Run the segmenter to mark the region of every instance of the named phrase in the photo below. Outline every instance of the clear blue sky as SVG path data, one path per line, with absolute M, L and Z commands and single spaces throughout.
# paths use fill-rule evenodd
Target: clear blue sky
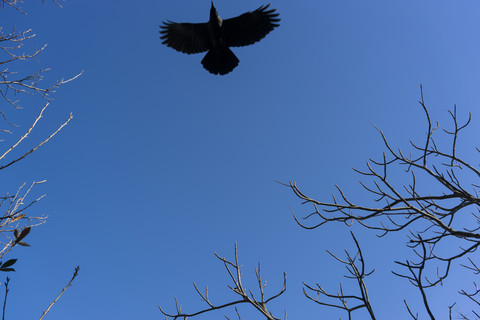
M 238 241 L 240 258 L 245 270 L 246 281 L 252 278 L 259 259 L 270 290 L 280 289 L 283 270 L 288 274 L 288 291 L 270 308 L 279 317 L 287 307 L 289 319 L 337 318 L 342 313 L 315 305 L 302 297 L 301 282 L 322 284 L 335 291 L 344 270 L 324 252 L 326 248 L 336 252 L 354 248 L 347 229 L 337 224 L 309 232 L 296 227 L 289 210 L 290 205 L 298 214 L 307 213 L 290 191 L 273 180 L 296 181 L 305 191 L 319 199 L 329 200 L 336 183 L 360 200 L 358 177 L 351 169 L 382 153 L 380 138 L 370 122 L 383 129 L 393 141 L 404 148 L 411 138 L 424 138 L 425 118 L 417 102 L 421 82 L 433 118 L 448 125 L 447 109 L 456 104 L 461 117 L 472 111 L 474 120 L 459 149 L 473 157 L 471 145 L 478 136 L 480 89 L 479 3 L 475 1 L 275 1 L 270 5 L 279 11 L 282 25 L 254 46 L 233 49 L 241 63 L 229 76 L 212 76 L 200 64 L 203 55 L 183 55 L 161 44 L 157 29 L 162 20 L 206 22 L 211 1 L 65 1 L 63 9 L 39 0 L 23 4 L 27 17 L 7 8 L 0 11 L 1 23 L 5 30 L 32 28 L 37 37 L 25 46 L 25 51 L 48 43 L 46 51 L 27 68 L 53 67 L 44 80 L 48 84 L 86 70 L 80 78 L 60 88 L 36 133 L 28 140 L 32 144 L 53 129 L 72 112 L 75 118 L 59 136 L 25 161 L 2 174 L 2 187 L 12 190 L 24 182 L 47 179 L 35 192 L 48 195 L 31 213 L 49 215 L 48 222 L 28 236 L 32 247 L 13 251 L 19 262 L 12 279 L 7 314 L 11 320 L 37 318 L 70 278 L 76 264 L 81 266 L 79 278 L 50 313 L 48 319 L 162 319 L 157 304 L 174 311 L 173 297 L 178 296 L 186 312 L 203 307 L 191 284 L 209 285 L 211 298 L 217 303 L 229 301 L 228 278 L 213 252 L 232 258 L 234 241 Z M 378 240 L 374 235 L 355 228 L 369 266 L 377 270 L 368 283 L 378 319 L 406 319 L 402 299 L 419 300 L 419 294 L 403 280 L 391 277 L 392 260 L 405 258 L 404 236 Z M 264 2 L 216 0 L 215 4 L 221 17 L 228 18 L 259 7 Z M 23 111 L 8 113 L 21 123 L 31 121 L 41 106 L 41 101 L 22 98 Z M 446 304 L 453 301 L 440 290 L 431 295 L 442 306 L 440 318 L 447 317 Z M 242 307 L 243 318 L 260 318 Z M 218 312 L 202 319 L 222 319 L 224 313 Z

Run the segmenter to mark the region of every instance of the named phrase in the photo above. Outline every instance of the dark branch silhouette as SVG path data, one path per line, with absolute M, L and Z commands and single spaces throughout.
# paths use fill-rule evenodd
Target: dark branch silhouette
M 316 287 L 310 286 L 304 283 L 305 288 L 302 290 L 307 298 L 323 306 L 331 307 L 341 309 L 347 311 L 350 320 L 354 311 L 364 308 L 368 311 L 370 318 L 376 320 L 365 283 L 365 278 L 372 274 L 374 270 L 367 272 L 365 270 L 365 263 L 359 243 L 352 232 L 351 234 L 357 249 L 357 253 L 353 256 L 347 251 L 345 251 L 346 257 L 345 261 L 329 251 L 327 251 L 330 255 L 345 266 L 350 275 L 346 275 L 345 278 L 356 280 L 360 293 L 359 295 L 345 294 L 341 282 L 340 285 L 339 292 L 332 294 L 327 292 L 323 287 L 316 283 Z M 336 300 L 340 303 L 331 303 L 320 300 L 320 296 Z M 353 301 L 355 305 L 353 306 L 349 306 L 349 301 Z M 311 295 L 311 292 L 316 293 L 315 297 Z
M 266 283 L 261 280 L 260 263 L 255 270 L 259 290 L 260 298 L 255 297 L 251 290 L 247 289 L 242 282 L 242 272 L 238 258 L 237 245 L 235 242 L 235 259 L 233 262 L 221 257 L 215 252 L 215 256 L 223 263 L 228 274 L 234 285 L 228 285 L 228 288 L 234 292 L 240 298 L 235 300 L 221 304 L 214 304 L 211 300 L 208 294 L 208 288 L 207 286 L 204 294 L 200 291 L 195 283 L 193 283 L 195 289 L 202 299 L 208 306 L 207 308 L 197 311 L 188 313 L 182 312 L 182 306 L 180 306 L 175 296 L 176 313 L 168 313 L 158 306 L 160 310 L 166 317 L 166 319 L 170 318 L 174 320 L 180 318 L 186 319 L 192 317 L 205 313 L 241 304 L 248 304 L 252 306 L 265 317 L 269 320 L 279 320 L 280 318 L 275 317 L 267 307 L 267 304 L 271 301 L 277 298 L 285 292 L 286 288 L 286 273 L 284 273 L 283 286 L 281 290 L 276 294 L 268 298 L 265 297 L 264 290 Z M 237 316 L 240 319 L 239 311 L 235 308 Z
M 406 231 L 409 238 L 408 245 L 413 251 L 418 260 L 395 261 L 407 272 L 394 272 L 395 275 L 408 279 L 410 283 L 419 289 L 425 310 L 431 319 L 435 319 L 434 312 L 430 306 L 426 290 L 443 283 L 454 265 L 463 266 L 478 275 L 479 271 L 473 254 L 480 245 L 480 202 L 479 193 L 480 183 L 476 182 L 480 177 L 480 170 L 457 154 L 457 142 L 460 132 L 471 123 L 471 114 L 464 123 L 460 123 L 455 107 L 449 112 L 453 123 L 453 129 L 443 131 L 451 140 L 450 146 L 445 150 L 437 145 L 434 135 L 439 127 L 438 122 L 433 126 L 423 95 L 422 87 L 419 103 L 426 116 L 427 122 L 427 130 L 425 140 L 421 143 L 410 142 L 412 150 L 409 155 L 391 145 L 382 131 L 378 129 L 386 149 L 380 160 L 369 159 L 364 170 L 353 169 L 362 176 L 371 180 L 369 184 L 360 180 L 361 185 L 371 197 L 378 205 L 352 202 L 342 189 L 336 185 L 338 196 L 334 195 L 332 202 L 318 201 L 308 196 L 293 182 L 286 184 L 304 204 L 312 205 L 313 211 L 302 219 L 293 214 L 296 223 L 306 229 L 316 229 L 333 222 L 340 222 L 349 226 L 356 222 L 368 229 L 376 231 L 379 238 L 394 232 Z M 393 181 L 390 174 L 396 164 L 404 169 L 404 173 L 410 176 L 411 182 L 407 185 L 399 185 L 398 181 Z M 468 297 L 472 301 L 478 301 L 478 289 L 472 291 L 460 290 L 460 295 Z M 448 253 L 441 249 L 447 244 L 456 247 L 456 251 Z M 417 319 L 418 315 L 413 312 L 405 299 L 405 305 L 411 317 Z M 434 268 L 436 272 L 427 272 L 427 265 Z M 463 318 L 468 319 L 467 315 L 459 313 Z M 462 261 L 469 261 L 469 265 L 462 264 Z M 471 312 L 476 316 L 476 310 Z M 452 305 L 449 309 L 451 314 Z

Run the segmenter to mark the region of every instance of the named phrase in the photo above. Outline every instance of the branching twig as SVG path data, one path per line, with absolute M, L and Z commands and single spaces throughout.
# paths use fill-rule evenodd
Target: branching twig
M 303 291 L 305 296 L 309 299 L 321 305 L 340 309 L 346 311 L 350 320 L 353 311 L 365 308 L 368 312 L 371 320 L 376 320 L 370 300 L 364 279 L 373 273 L 375 271 L 365 272 L 365 263 L 360 245 L 352 232 L 350 232 L 355 243 L 358 252 L 353 257 L 347 250 L 345 253 L 347 257 L 345 261 L 329 251 L 327 251 L 331 256 L 341 263 L 345 265 L 350 275 L 344 276 L 347 278 L 356 280 L 360 294 L 358 295 L 344 294 L 342 285 L 340 282 L 340 291 L 335 294 L 328 293 L 323 287 L 316 283 L 316 288 L 315 288 L 304 283 L 305 288 L 317 294 L 314 298 L 304 287 Z M 319 299 L 321 295 L 327 298 L 331 298 L 338 301 L 338 303 L 329 303 Z M 349 306 L 347 301 L 353 301 L 355 306 Z
M 235 258 L 234 262 L 230 261 L 225 258 L 220 257 L 216 252 L 215 255 L 224 265 L 229 276 L 233 283 L 233 286 L 228 286 L 235 294 L 240 296 L 240 299 L 218 305 L 215 305 L 208 296 L 208 286 L 203 294 L 194 283 L 195 289 L 202 299 L 209 307 L 192 313 L 184 313 L 181 309 L 181 305 L 179 305 L 177 300 L 175 297 L 176 309 L 176 313 L 167 313 L 159 306 L 160 311 L 168 318 L 175 319 L 181 318 L 185 319 L 209 312 L 229 307 L 235 305 L 246 303 L 251 305 L 269 320 L 279 320 L 267 308 L 267 303 L 275 299 L 284 293 L 286 289 L 286 273 L 284 273 L 284 281 L 282 289 L 276 294 L 267 299 L 266 300 L 263 290 L 267 284 L 262 282 L 260 271 L 260 266 L 255 270 L 260 294 L 260 299 L 255 298 L 252 292 L 244 287 L 241 280 L 242 273 L 238 259 L 237 245 L 235 242 Z M 237 309 L 235 308 L 238 318 L 241 319 Z

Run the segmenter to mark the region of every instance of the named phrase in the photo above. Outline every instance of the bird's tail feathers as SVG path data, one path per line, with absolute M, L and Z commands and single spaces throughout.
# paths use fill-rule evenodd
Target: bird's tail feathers
M 211 73 L 223 75 L 228 73 L 232 71 L 238 64 L 239 60 L 231 50 L 227 47 L 223 48 L 220 48 L 216 51 L 212 50 L 208 51 L 204 58 L 203 58 L 201 62 L 205 69 Z

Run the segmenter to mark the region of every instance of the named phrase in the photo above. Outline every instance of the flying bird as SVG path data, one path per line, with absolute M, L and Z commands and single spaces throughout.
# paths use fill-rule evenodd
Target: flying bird
M 238 65 L 239 60 L 229 47 L 237 47 L 250 45 L 263 39 L 270 31 L 279 26 L 279 14 L 274 11 L 277 9 L 268 9 L 270 4 L 262 6 L 252 12 L 247 12 L 239 16 L 225 20 L 221 19 L 212 1 L 211 5 L 209 22 L 203 23 L 177 23 L 169 21 L 164 22 L 161 26 L 160 37 L 163 41 L 162 43 L 180 52 L 188 54 L 200 53 L 207 51 L 207 53 L 201 62 L 204 68 L 213 74 L 217 74 L 224 75 L 232 71 Z

